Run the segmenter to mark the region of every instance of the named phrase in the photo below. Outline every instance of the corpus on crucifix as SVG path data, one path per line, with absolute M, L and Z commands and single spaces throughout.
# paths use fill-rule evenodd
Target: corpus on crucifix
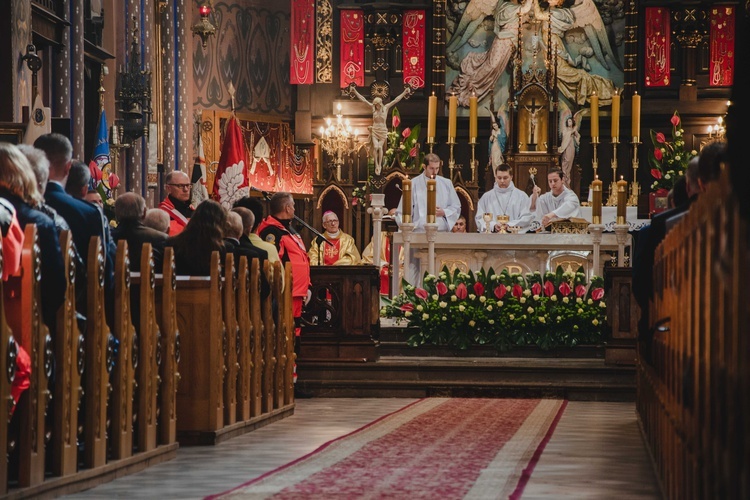
M 529 115 L 528 119 L 529 127 L 528 145 L 531 149 L 535 149 L 536 144 L 538 144 L 538 119 L 539 111 L 544 107 L 536 104 L 536 98 L 531 98 L 531 105 L 523 105 Z

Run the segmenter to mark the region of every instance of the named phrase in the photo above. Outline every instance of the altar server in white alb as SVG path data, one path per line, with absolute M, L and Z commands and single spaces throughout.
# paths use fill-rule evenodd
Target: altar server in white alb
M 412 221 L 415 226 L 414 231 L 423 232 L 427 214 L 427 179 L 436 179 L 436 221 L 438 225 L 438 231 L 450 231 L 461 213 L 461 204 L 451 180 L 438 175 L 442 161 L 436 154 L 428 153 L 424 159 L 425 165 L 422 174 L 412 179 Z M 402 221 L 401 216 L 403 212 L 402 205 L 403 197 L 396 210 L 396 220 L 400 227 Z
M 493 214 L 490 228 L 490 232 L 499 232 L 510 227 L 517 227 L 523 230 L 529 226 L 534 217 L 530 211 L 530 198 L 526 193 L 514 186 L 512 179 L 511 167 L 507 164 L 503 163 L 496 168 L 495 175 L 495 183 L 493 189 L 483 194 L 477 205 L 476 223 L 479 232 L 486 232 L 486 223 L 483 218 L 485 213 Z M 506 223 L 497 222 L 497 216 L 508 216 L 510 220 Z
M 564 173 L 559 169 L 550 169 L 547 176 L 550 191 L 540 196 L 541 189 L 535 185 L 531 198 L 531 210 L 536 212 L 536 219 L 540 221 L 544 227 L 554 220 L 575 217 L 580 217 L 580 202 L 576 194 L 565 186 L 564 181 Z

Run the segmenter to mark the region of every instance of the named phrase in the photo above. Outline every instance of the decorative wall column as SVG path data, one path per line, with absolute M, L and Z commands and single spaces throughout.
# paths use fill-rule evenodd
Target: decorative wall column
M 73 147 L 73 156 L 86 160 L 93 153 L 84 151 L 84 122 L 85 118 L 84 95 L 84 23 L 83 2 L 70 0 L 70 18 L 71 26 L 67 29 L 70 43 L 70 105 L 71 135 L 70 139 Z
M 175 18 L 178 8 L 175 1 L 170 1 L 164 10 L 161 20 L 161 65 L 160 69 L 162 78 L 156 83 L 162 90 L 162 100 L 163 120 L 162 124 L 163 130 L 162 142 L 163 146 L 163 162 L 165 171 L 174 170 L 178 164 L 176 147 L 177 125 L 177 119 L 174 106 L 176 93 L 175 81 L 176 75 L 175 24 Z
M 439 100 L 443 98 L 445 91 L 445 70 L 444 61 L 446 38 L 446 30 L 445 25 L 446 17 L 445 13 L 446 5 L 446 0 L 433 0 L 433 26 L 432 69 L 432 90 Z
M 696 70 L 696 62 L 698 58 L 698 47 L 708 36 L 708 26 L 707 21 L 708 17 L 706 11 L 695 7 L 672 11 L 673 33 L 680 46 L 681 75 L 680 100 L 697 101 Z
M 637 71 L 638 51 L 638 4 L 637 0 L 627 0 L 625 18 L 626 20 L 624 46 L 624 88 L 623 93 L 625 97 L 631 97 L 638 87 L 637 85 L 638 79 Z

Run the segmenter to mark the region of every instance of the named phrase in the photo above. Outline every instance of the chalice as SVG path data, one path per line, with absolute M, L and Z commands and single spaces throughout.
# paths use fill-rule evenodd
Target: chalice
M 490 234 L 491 230 L 490 224 L 492 220 L 492 213 L 487 212 L 483 214 L 483 219 L 485 223 L 485 233 Z
M 498 224 L 500 224 L 500 231 L 498 231 L 502 234 L 508 234 L 507 227 L 507 225 L 510 219 L 508 215 L 498 215 L 496 219 Z

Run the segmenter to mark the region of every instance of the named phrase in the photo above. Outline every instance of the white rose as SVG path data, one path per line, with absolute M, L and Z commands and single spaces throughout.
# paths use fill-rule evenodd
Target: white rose
M 447 307 L 447 303 L 443 301 L 439 302 L 439 308 L 443 308 Z
M 412 316 L 412 312 L 410 311 L 406 311 L 404 314 L 405 317 L 409 317 Z
M 476 295 L 474 294 L 469 294 L 469 296 L 468 296 L 470 300 L 472 300 L 476 299 Z
M 534 312 L 534 308 L 532 307 L 528 307 L 527 310 L 527 312 L 531 314 L 532 313 Z
M 457 300 L 457 298 L 454 294 L 453 297 L 452 295 L 450 299 L 451 301 L 452 302 L 456 302 Z
M 486 302 L 487 298 L 485 296 L 481 296 L 479 299 L 481 303 L 482 303 Z
M 593 319 L 592 322 L 593 325 L 596 326 L 600 323 L 599 322 L 597 319 Z
M 569 298 L 567 297 L 563 297 L 563 303 L 568 304 L 569 302 Z
M 417 305 L 417 308 L 416 306 L 417 311 L 422 312 L 423 310 L 423 306 L 421 305 Z
M 558 300 L 556 295 L 552 295 L 550 298 L 551 301 L 556 302 Z
M 497 306 L 500 307 L 504 306 L 503 305 L 503 301 L 502 300 L 498 300 L 497 302 Z
M 438 296 L 437 294 L 433 294 L 432 296 L 432 300 L 438 300 Z
M 546 321 L 545 317 L 541 316 L 537 318 L 540 323 L 546 323 Z
M 491 305 L 489 305 L 486 307 L 487 311 L 491 311 L 493 310 L 493 306 Z
M 511 313 L 508 317 L 511 321 L 515 319 L 515 316 L 512 314 Z
M 522 304 L 526 303 L 526 298 L 524 297 L 520 297 L 519 302 Z
M 492 325 L 496 322 L 492 319 L 491 319 L 487 322 L 491 325 Z
M 422 316 L 422 320 L 427 320 L 429 318 L 429 314 L 425 313 Z
M 538 296 L 540 295 L 535 295 L 537 294 L 533 295 L 533 297 L 532 297 L 534 301 L 538 301 L 540 297 Z
M 599 305 L 602 308 L 606 308 L 606 305 L 604 301 L 601 301 Z
M 466 309 L 464 305 L 459 305 L 459 310 L 460 312 L 464 312 L 465 310 Z
M 470 320 L 469 322 L 469 326 L 472 327 L 474 327 L 476 323 L 475 322 L 474 320 Z

